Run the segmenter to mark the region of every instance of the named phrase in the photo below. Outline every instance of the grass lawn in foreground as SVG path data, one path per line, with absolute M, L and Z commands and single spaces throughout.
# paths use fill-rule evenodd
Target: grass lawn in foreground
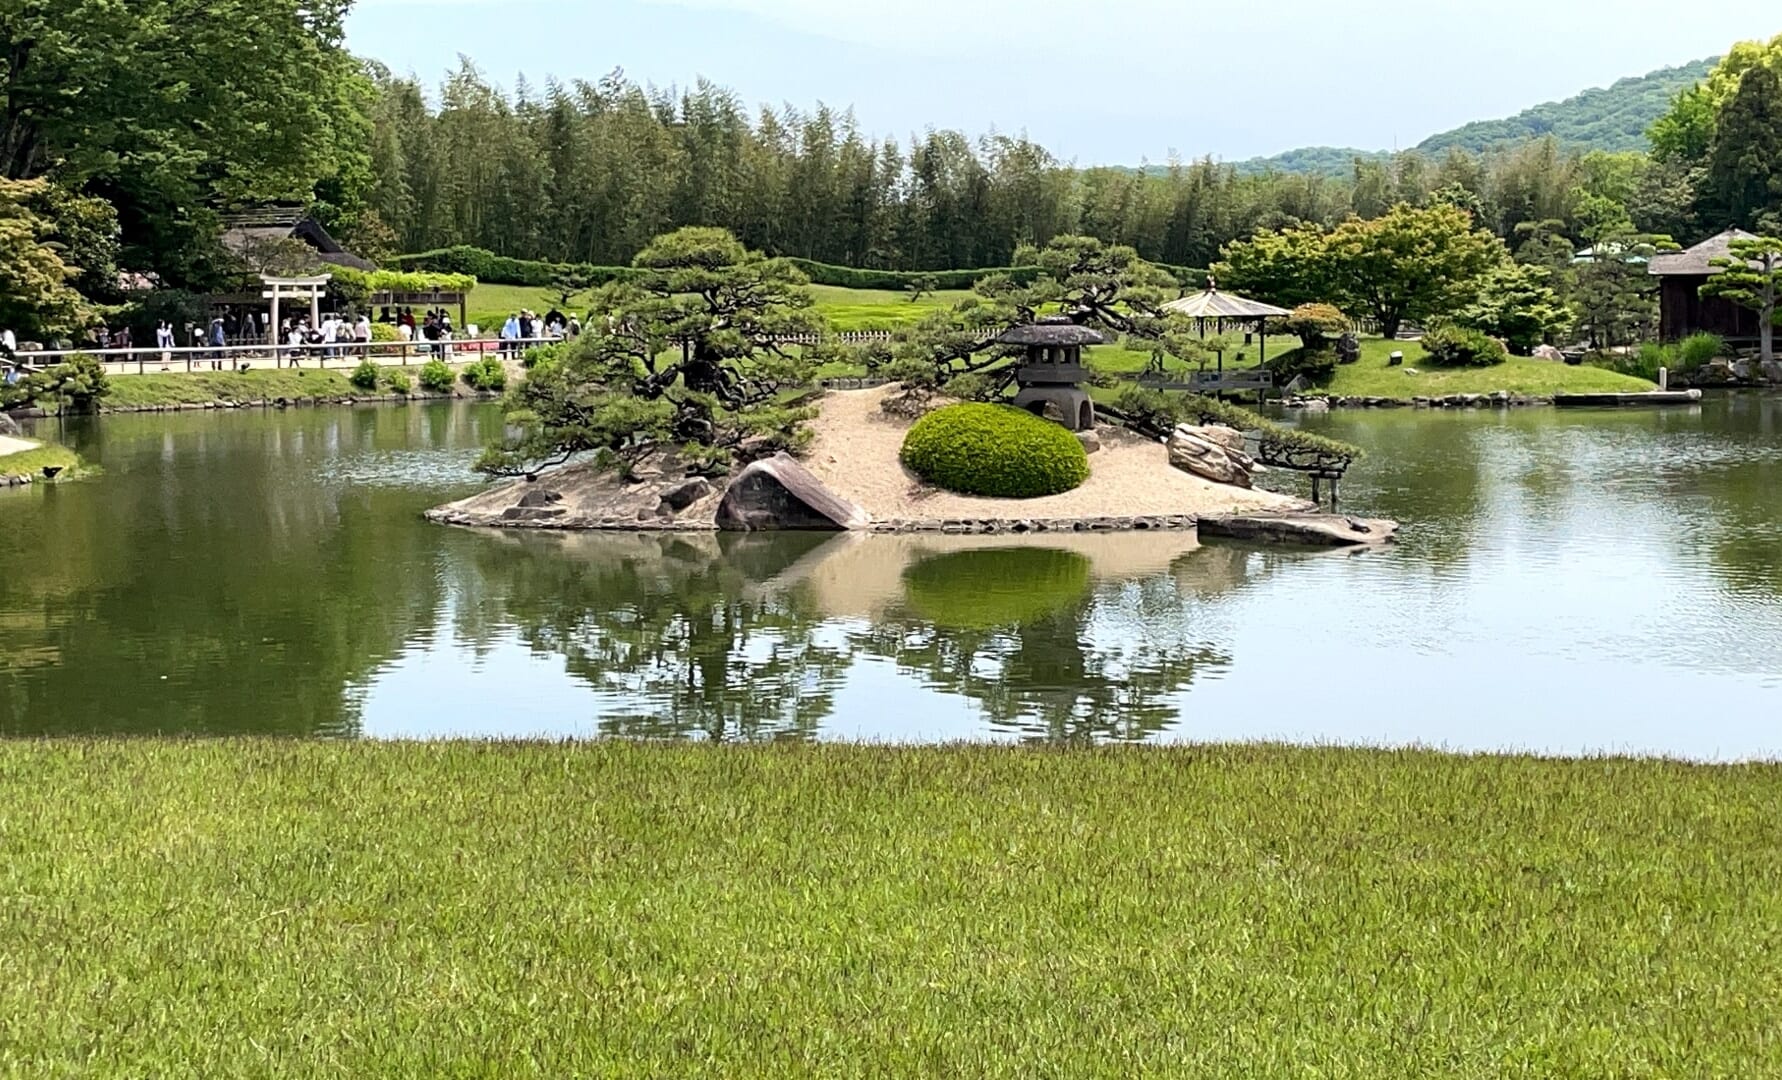
M 764 1076 L 1619 1077 L 1753 1077 L 1782 1075 L 1782 865 L 1775 852 L 1782 769 L 1274 748 L 1083 749 L 306 743 L 133 741 L 0 744 L 0 1064 L 18 1076 Z
M 1503 364 L 1487 368 L 1440 369 L 1424 366 L 1427 356 L 1419 343 L 1366 339 L 1362 343 L 1362 358 L 1354 365 L 1339 365 L 1331 382 L 1318 390 L 1338 396 L 1404 398 L 1501 392 L 1544 397 L 1560 393 L 1637 392 L 1656 390 L 1655 383 L 1590 366 L 1571 366 L 1557 362 L 1514 356 Z M 1404 366 L 1396 368 L 1387 366 L 1391 351 L 1405 352 Z
M 200 404 L 216 401 L 252 401 L 285 398 L 296 400 L 312 398 L 344 396 L 356 393 L 347 379 L 348 370 L 274 369 L 269 368 L 239 372 L 172 372 L 160 374 L 125 375 L 112 377 L 108 382 L 109 392 L 102 405 L 106 407 Z

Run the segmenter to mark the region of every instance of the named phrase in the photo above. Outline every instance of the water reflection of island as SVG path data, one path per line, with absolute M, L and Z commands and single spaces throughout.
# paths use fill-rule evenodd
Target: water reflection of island
M 947 695 L 969 701 L 996 732 L 1037 740 L 1139 740 L 1156 736 L 1178 720 L 1177 698 L 1198 676 L 1230 666 L 1230 657 L 1207 636 L 1196 610 L 1291 556 L 1226 546 L 1201 547 L 1189 533 L 1033 537 L 878 536 L 570 535 L 491 538 L 477 564 L 485 585 L 504 594 L 498 607 L 533 649 L 562 654 L 571 673 L 625 706 L 597 718 L 602 733 L 625 736 L 730 739 L 814 738 L 834 714 L 836 697 L 858 659 L 879 658 Z M 894 741 L 907 717 L 849 718 L 850 726 Z M 460 624 L 461 637 L 488 632 Z

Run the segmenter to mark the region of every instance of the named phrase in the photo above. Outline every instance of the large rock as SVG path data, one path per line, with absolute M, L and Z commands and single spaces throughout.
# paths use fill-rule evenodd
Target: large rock
M 667 489 L 662 494 L 662 503 L 674 512 L 683 511 L 711 494 L 713 489 L 709 481 L 703 478 L 695 478 Z
M 0 413 L 0 436 L 20 437 L 22 433 L 17 423 L 4 413 Z
M 1181 426 L 1177 428 L 1168 442 L 1169 461 L 1172 466 L 1213 482 L 1246 488 L 1252 488 L 1255 463 L 1243 450 L 1243 436 L 1230 428 Z
M 1355 547 L 1380 545 L 1393 542 L 1400 525 L 1392 520 L 1315 513 L 1269 513 L 1246 515 L 1226 515 L 1203 517 L 1198 524 L 1201 535 L 1257 542 L 1333 547 Z
M 1782 361 L 1772 361 L 1762 362 L 1759 367 L 1762 376 L 1768 383 L 1782 383 Z
M 841 531 L 865 527 L 870 521 L 864 509 L 833 494 L 812 474 L 788 454 L 781 453 L 749 465 L 730 485 L 718 507 L 716 519 L 719 528 L 726 531 Z
M 1566 359 L 1563 353 L 1554 346 L 1543 344 L 1534 348 L 1532 355 L 1535 359 L 1545 360 L 1563 363 Z

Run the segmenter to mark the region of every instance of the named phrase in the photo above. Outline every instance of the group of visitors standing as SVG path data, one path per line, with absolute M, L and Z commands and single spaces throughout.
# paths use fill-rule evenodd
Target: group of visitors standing
M 528 343 L 569 339 L 579 336 L 582 328 L 578 318 L 566 315 L 554 308 L 541 318 L 528 309 L 509 316 L 498 335 L 501 342 L 500 351 L 505 355 L 517 355 L 523 351 Z

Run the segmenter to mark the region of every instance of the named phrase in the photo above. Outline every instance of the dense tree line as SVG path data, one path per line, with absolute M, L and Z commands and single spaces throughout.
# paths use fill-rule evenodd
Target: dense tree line
M 1007 265 L 1020 247 L 1083 235 L 1174 266 L 1210 266 L 1233 241 L 1306 223 L 1332 229 L 1351 216 L 1374 221 L 1400 206 L 1459 205 L 1527 261 L 1561 270 L 1583 246 L 1693 240 L 1782 208 L 1782 81 L 1782 44 L 1741 44 L 1654 129 L 1655 153 L 1572 153 L 1551 137 L 1483 157 L 1463 150 L 1356 159 L 1346 177 L 1256 173 L 1202 159 L 1149 168 L 1077 167 L 1023 136 L 930 130 L 903 141 L 862 131 L 849 112 L 825 107 L 750 110 L 735 93 L 703 81 L 681 91 L 647 87 L 616 72 L 597 81 L 496 87 L 467 62 L 434 90 L 347 53 L 340 22 L 351 0 L 17 0 L 0 6 L 0 31 L 12 47 L 0 53 L 0 179 L 31 185 L 6 189 L 2 259 L 36 267 L 43 294 L 8 298 L 16 330 L 49 334 L 79 325 L 54 282 L 56 260 L 79 293 L 96 305 L 119 303 L 118 270 L 157 274 L 163 285 L 205 292 L 244 270 L 217 245 L 224 214 L 270 201 L 304 202 L 353 249 L 383 262 L 400 253 L 469 244 L 517 259 L 625 265 L 655 237 L 685 226 L 723 227 L 751 250 L 861 268 L 926 271 Z

